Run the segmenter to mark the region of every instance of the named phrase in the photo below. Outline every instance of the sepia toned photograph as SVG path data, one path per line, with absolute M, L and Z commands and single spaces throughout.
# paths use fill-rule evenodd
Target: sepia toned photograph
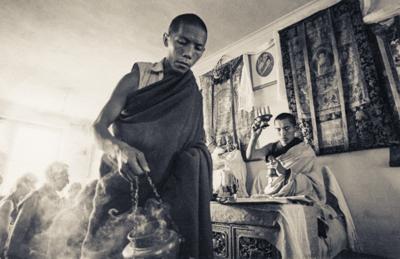
M 400 16 L 400 2 L 396 0 L 126 0 L 0 0 L 0 259 L 360 259 L 400 259 Z

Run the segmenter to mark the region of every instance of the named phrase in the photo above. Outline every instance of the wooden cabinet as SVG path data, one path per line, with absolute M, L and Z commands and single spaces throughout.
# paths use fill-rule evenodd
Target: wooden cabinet
M 215 258 L 233 259 L 250 258 L 254 259 L 257 258 L 317 258 L 320 253 L 318 245 L 319 241 L 317 220 L 320 210 L 318 207 L 294 204 L 220 204 L 212 201 L 210 206 L 212 226 L 214 251 Z

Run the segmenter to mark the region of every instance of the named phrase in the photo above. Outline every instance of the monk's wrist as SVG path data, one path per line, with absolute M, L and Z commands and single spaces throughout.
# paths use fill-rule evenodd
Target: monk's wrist
M 112 157 L 116 157 L 118 153 L 124 149 L 124 144 L 126 145 L 126 144 L 120 141 L 116 139 L 108 139 L 104 141 L 104 143 L 103 148 L 104 152 Z

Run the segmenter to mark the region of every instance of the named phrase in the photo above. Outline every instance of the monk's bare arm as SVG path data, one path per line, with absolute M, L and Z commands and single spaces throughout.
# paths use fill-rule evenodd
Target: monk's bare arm
M 120 81 L 114 90 L 110 98 L 103 108 L 93 125 L 94 132 L 96 140 L 100 147 L 104 152 L 112 157 L 116 157 L 118 154 L 122 154 L 126 159 L 129 165 L 135 174 L 141 174 L 148 170 L 149 172 L 148 166 L 143 153 L 114 137 L 109 130 L 110 125 L 116 120 L 124 107 L 126 102 L 127 96 L 138 88 L 139 80 L 139 70 L 137 65 L 135 65 L 131 73 L 124 76 Z
M 254 122 L 251 128 L 251 135 L 250 140 L 248 146 L 246 150 L 246 158 L 249 160 L 260 160 L 264 159 L 271 145 L 267 145 L 257 149 L 256 146 L 258 139 L 262 132 L 263 128 L 268 126 L 268 124 L 264 122 L 261 123 L 264 123 L 257 128 L 254 127 Z
M 246 158 L 249 160 L 264 160 L 266 155 L 268 152 L 270 144 L 264 146 L 260 148 L 259 149 L 255 148 L 257 140 L 253 140 L 251 139 L 247 148 L 246 153 Z
M 110 133 L 109 128 L 112 123 L 117 119 L 125 104 L 127 96 L 138 87 L 139 77 L 137 70 L 134 68 L 131 73 L 124 76 L 120 81 L 114 90 L 110 98 L 105 105 L 98 116 L 93 125 L 96 140 L 102 150 L 107 154 L 114 155 L 115 150 L 116 146 L 120 146 L 124 144 L 117 139 Z

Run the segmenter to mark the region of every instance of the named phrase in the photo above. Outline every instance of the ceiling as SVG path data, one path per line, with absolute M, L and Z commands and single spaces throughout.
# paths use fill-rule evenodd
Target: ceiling
M 66 1 L 44 0 L 0 0 L 0 100 L 38 110 L 62 114 L 76 118 L 93 120 L 107 99 L 116 84 L 123 74 L 128 72 L 135 61 L 143 60 L 154 61 L 160 60 L 166 52 L 162 46 L 162 33 L 166 31 L 171 19 L 180 13 L 191 12 L 200 15 L 208 25 L 209 35 L 205 56 L 209 56 L 228 45 L 233 43 L 312 0 L 255 0 L 251 1 L 239 0 L 120 0 L 70 0 Z

